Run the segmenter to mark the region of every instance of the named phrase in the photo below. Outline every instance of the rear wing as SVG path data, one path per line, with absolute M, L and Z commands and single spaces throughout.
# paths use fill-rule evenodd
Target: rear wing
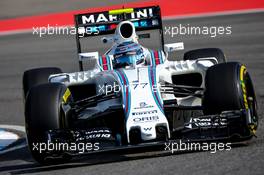
M 76 39 L 78 55 L 82 53 L 81 48 L 80 40 L 88 37 L 112 34 L 115 32 L 116 27 L 120 22 L 128 20 L 134 24 L 136 31 L 140 31 L 158 29 L 160 34 L 162 49 L 164 44 L 163 32 L 160 7 L 158 6 L 147 6 L 149 7 L 130 8 L 126 8 L 114 10 L 105 11 L 101 12 L 89 13 L 79 14 L 75 15 L 75 26 L 77 30 L 76 35 Z M 82 60 L 79 59 L 79 64 L 81 72 L 83 69 Z
M 117 25 L 121 22 L 125 20 L 130 20 L 134 25 L 137 31 L 147 30 L 154 29 L 162 29 L 160 9 L 159 6 L 149 6 L 151 7 L 133 8 L 129 8 L 114 10 L 92 13 L 88 13 L 75 15 L 75 25 L 78 30 L 77 34 L 79 38 L 87 37 L 97 35 L 113 34 Z

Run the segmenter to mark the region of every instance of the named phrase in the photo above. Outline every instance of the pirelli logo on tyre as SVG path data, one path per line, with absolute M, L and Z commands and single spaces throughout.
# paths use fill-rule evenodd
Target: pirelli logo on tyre
M 246 110 L 247 109 L 249 108 L 247 98 L 247 94 L 246 87 L 244 79 L 246 72 L 246 68 L 243 64 L 240 69 L 240 78 L 242 90 L 243 95 L 243 99 Z

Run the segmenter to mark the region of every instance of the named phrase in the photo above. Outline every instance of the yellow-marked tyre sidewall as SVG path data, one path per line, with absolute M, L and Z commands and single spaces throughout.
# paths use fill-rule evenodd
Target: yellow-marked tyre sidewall
M 246 65 L 241 65 L 239 74 L 241 91 L 241 102 L 244 109 L 249 110 L 250 110 L 251 116 L 253 121 L 254 119 L 255 124 L 253 124 L 249 125 L 249 128 L 253 135 L 255 135 L 258 123 L 257 107 L 255 94 L 253 85 L 249 75 L 245 66 Z M 249 97 L 253 98 L 252 104 L 250 104 L 250 102 L 248 99 Z M 249 87 L 250 86 L 252 87 Z
M 241 93 L 241 101 L 242 105 L 244 108 L 245 109 L 249 109 L 248 101 L 247 97 L 248 99 L 247 93 L 247 89 L 246 85 L 245 78 L 247 71 L 245 65 L 241 65 L 240 68 L 239 76 L 241 91 L 242 95 Z

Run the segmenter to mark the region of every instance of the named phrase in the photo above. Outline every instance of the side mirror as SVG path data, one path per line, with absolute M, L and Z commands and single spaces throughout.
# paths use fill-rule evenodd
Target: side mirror
M 177 42 L 179 43 L 174 43 L 164 44 L 164 48 L 165 52 L 168 52 L 166 53 L 171 52 L 172 52 L 180 50 L 184 50 L 184 43 L 182 42 Z
M 79 53 L 79 61 L 83 61 L 87 59 L 88 60 L 94 59 L 98 60 L 99 56 L 99 53 L 97 52 L 87 52 L 85 53 Z
M 86 69 L 84 69 L 84 67 L 89 68 L 87 69 L 95 68 L 97 64 L 99 57 L 99 53 L 97 52 L 87 52 L 83 53 L 79 53 L 79 62 L 81 62 L 83 66 L 83 71 L 84 70 L 88 70 Z

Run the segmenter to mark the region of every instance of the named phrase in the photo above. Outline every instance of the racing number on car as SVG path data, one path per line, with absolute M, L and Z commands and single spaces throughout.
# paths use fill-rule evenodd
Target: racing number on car
M 137 87 L 141 87 L 143 89 L 149 84 L 147 83 L 136 83 L 131 85 L 134 87 L 132 88 L 136 89 Z

